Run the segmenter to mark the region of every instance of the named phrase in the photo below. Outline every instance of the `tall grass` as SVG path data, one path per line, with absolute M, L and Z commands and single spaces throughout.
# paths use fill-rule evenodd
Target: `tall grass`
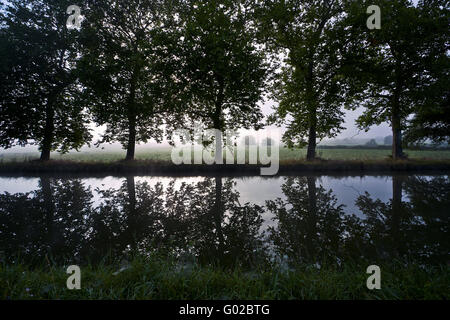
M 0 299 L 165 299 L 296 299 L 449 299 L 450 268 L 446 266 L 434 267 L 422 267 L 412 264 L 406 265 L 397 261 L 380 265 L 382 273 L 381 280 L 382 286 L 381 290 L 369 290 L 366 286 L 367 275 L 365 271 L 366 267 L 355 263 L 317 267 L 313 265 L 302 265 L 288 269 L 273 265 L 257 267 L 250 271 L 238 266 L 233 268 L 227 269 L 211 265 L 202 266 L 195 264 L 180 264 L 176 260 L 154 256 L 148 257 L 136 256 L 122 269 L 119 264 L 104 263 L 97 265 L 87 265 L 81 268 L 81 290 L 68 290 L 65 285 L 68 276 L 65 272 L 66 267 L 49 263 L 34 267 L 22 263 L 8 264 L 3 263 L 0 267 Z
M 317 149 L 317 156 L 323 159 L 330 160 L 384 160 L 390 157 L 391 151 L 386 149 Z M 67 154 L 61 155 L 57 153 L 52 153 L 52 159 L 57 160 L 66 160 L 84 162 L 100 162 L 109 163 L 125 159 L 125 151 L 100 151 L 80 152 L 71 152 Z M 136 154 L 136 160 L 148 160 L 171 163 L 171 148 L 146 148 L 138 151 Z M 450 150 L 444 150 L 435 151 L 429 150 L 407 150 L 405 151 L 410 159 L 430 159 L 439 160 L 450 159 Z M 39 153 L 4 153 L 0 155 L 0 162 L 22 162 L 39 159 Z M 280 161 L 291 161 L 304 160 L 306 156 L 306 149 L 294 149 L 280 148 Z

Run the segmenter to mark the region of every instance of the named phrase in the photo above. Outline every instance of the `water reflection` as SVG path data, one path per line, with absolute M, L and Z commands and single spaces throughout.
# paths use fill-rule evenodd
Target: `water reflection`
M 322 263 L 326 261 L 336 263 L 347 260 L 358 261 L 400 260 L 434 264 L 447 262 L 450 245 L 448 236 L 450 197 L 450 185 L 448 177 L 392 176 L 392 196 L 388 201 L 373 197 L 368 189 L 350 205 L 358 208 L 362 215 L 349 214 L 333 189 L 327 188 L 320 178 L 314 176 L 282 178 L 281 191 L 275 190 L 280 196 L 268 201 L 243 202 L 237 187 L 238 182 L 253 188 L 255 181 L 219 177 L 201 178 L 190 181 L 175 179 L 146 181 L 129 176 L 122 179 L 118 187 L 101 188 L 92 186 L 87 180 L 40 177 L 37 189 L 26 193 L 0 193 L 0 243 L 1 259 L 12 261 L 19 257 L 39 264 L 46 259 L 74 263 L 98 262 L 105 256 L 121 259 L 136 251 L 146 254 L 156 251 L 175 255 L 184 261 L 196 261 L 202 264 L 216 263 L 226 267 L 239 263 L 251 268 L 276 256 L 283 257 L 291 263 Z

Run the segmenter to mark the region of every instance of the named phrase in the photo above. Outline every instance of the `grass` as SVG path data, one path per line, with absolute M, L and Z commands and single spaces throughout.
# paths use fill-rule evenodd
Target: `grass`
M 226 270 L 219 267 L 194 265 L 186 266 L 178 264 L 175 260 L 154 256 L 147 258 L 140 256 L 132 259 L 125 270 L 117 274 L 118 266 L 113 264 L 89 265 L 81 268 L 81 290 L 67 290 L 66 285 L 67 275 L 63 266 L 48 264 L 32 268 L 27 265 L 18 263 L 10 265 L 2 264 L 0 268 L 0 299 L 150 299 L 154 300 L 219 299 L 272 299 L 304 299 L 308 300 L 353 299 L 450 299 L 450 292 L 448 286 L 450 282 L 450 270 L 449 266 L 431 267 L 420 267 L 413 264 L 406 266 L 398 261 L 380 265 L 382 271 L 381 290 L 368 290 L 366 286 L 367 275 L 363 266 L 355 264 L 331 265 L 319 268 L 309 265 L 302 265 L 288 271 L 284 271 L 275 265 L 262 267 L 250 272 L 238 267 Z
M 184 176 L 225 174 L 230 175 L 260 175 L 260 165 L 174 165 L 171 160 L 171 148 L 160 148 L 142 149 L 136 153 L 136 161 L 123 161 L 124 154 L 119 152 L 93 152 L 71 153 L 64 155 L 52 154 L 52 161 L 47 162 L 33 161 L 38 159 L 38 154 L 6 154 L 0 155 L 0 174 L 5 175 L 67 174 L 88 175 L 113 175 L 136 174 L 159 175 L 180 175 Z M 354 173 L 373 173 L 398 171 L 403 172 L 421 172 L 426 171 L 441 172 L 450 170 L 450 150 L 433 151 L 429 150 L 407 150 L 408 160 L 394 161 L 389 158 L 390 150 L 386 149 L 338 148 L 326 148 L 317 150 L 318 160 L 310 162 L 304 161 L 306 150 L 302 149 L 292 150 L 282 148 L 280 152 L 279 174 L 294 174 L 310 172 L 322 173 L 327 172 Z
M 363 161 L 370 160 L 386 160 L 392 152 L 388 149 L 373 149 L 347 148 L 337 149 L 332 149 L 317 149 L 317 156 L 322 159 L 329 160 L 359 160 Z M 81 162 L 96 162 L 109 163 L 125 159 L 125 151 L 118 152 L 100 151 L 82 152 L 73 152 L 63 155 L 56 153 L 52 153 L 52 159 Z M 171 149 L 159 147 L 157 148 L 148 148 L 137 151 L 136 156 L 136 160 L 145 160 L 171 163 Z M 427 150 L 404 150 L 410 159 L 424 159 L 441 160 L 450 159 L 450 150 L 441 150 L 437 151 Z M 10 154 L 0 154 L 0 163 L 15 162 L 21 162 L 39 159 L 39 153 L 12 153 Z M 300 161 L 305 159 L 306 155 L 306 149 L 292 149 L 282 148 L 280 151 L 280 161 L 285 162 Z

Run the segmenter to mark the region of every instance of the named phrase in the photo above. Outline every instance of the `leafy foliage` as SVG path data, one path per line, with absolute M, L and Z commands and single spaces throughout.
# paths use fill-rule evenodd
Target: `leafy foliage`
M 316 139 L 320 140 L 326 137 L 334 137 L 342 130 L 343 116 L 342 105 L 351 105 L 354 93 L 351 85 L 346 81 L 345 74 L 351 67 L 354 52 L 358 52 L 357 43 L 352 37 L 350 21 L 345 13 L 345 8 L 351 4 L 346 1 L 264 1 L 261 16 L 261 28 L 262 36 L 272 47 L 278 53 L 286 57 L 275 79 L 273 98 L 279 103 L 270 119 L 270 123 L 286 124 L 287 129 L 282 140 L 290 147 L 309 145 L 311 154 L 307 158 L 314 158 L 315 154 Z
M 75 74 L 75 64 L 79 56 L 78 46 L 79 30 L 67 30 L 66 23 L 67 19 L 66 10 L 70 3 L 66 0 L 36 0 L 30 1 L 12 0 L 0 14 L 0 54 L 1 58 L 0 69 L 0 147 L 8 148 L 15 145 L 38 144 L 42 152 L 42 160 L 48 160 L 51 150 L 58 150 L 64 153 L 73 148 L 77 149 L 90 140 L 91 136 L 86 125 L 89 121 L 89 117 L 77 98 L 80 92 L 80 87 Z
M 134 159 L 135 142 L 146 142 L 152 138 L 160 142 L 163 136 L 163 130 L 161 126 L 167 118 L 170 107 L 170 98 L 173 93 L 171 61 L 173 57 L 172 46 L 169 29 L 175 23 L 171 13 L 171 1 L 132 1 L 92 0 L 86 11 L 86 22 L 82 27 L 86 30 L 82 39 L 83 57 L 79 64 L 81 72 L 80 76 L 86 88 L 84 99 L 89 106 L 97 124 L 107 126 L 101 142 L 119 141 L 127 150 L 127 159 Z
M 267 72 L 267 66 L 264 61 L 264 55 L 255 44 L 254 38 L 247 12 L 250 9 L 246 7 L 244 2 L 222 0 L 206 1 L 188 1 L 187 10 L 181 15 L 185 25 L 183 37 L 181 43 L 183 65 L 178 75 L 185 86 L 185 114 L 189 119 L 200 122 L 208 128 L 213 128 L 221 130 L 243 128 L 248 129 L 253 128 L 258 129 L 262 127 L 260 122 L 263 116 L 258 104 L 262 96 Z
M 436 123 L 429 123 L 442 114 L 448 104 L 448 75 L 449 71 L 448 40 L 448 8 L 441 7 L 447 1 L 422 2 L 417 6 L 413 6 L 412 1 L 402 0 L 392 1 L 383 0 L 365 2 L 379 5 L 382 11 L 382 29 L 364 33 L 361 42 L 367 52 L 360 67 L 362 72 L 353 76 L 361 77 L 366 85 L 365 96 L 362 103 L 365 108 L 364 114 L 357 120 L 358 126 L 363 129 L 386 122 L 390 123 L 393 131 L 393 158 L 402 157 L 402 130 L 408 130 L 412 141 L 428 137 L 445 136 L 444 130 L 439 130 L 443 126 L 448 126 L 448 120 L 445 115 Z M 410 121 L 411 115 L 415 115 L 413 121 Z M 426 127 L 421 127 L 423 122 Z

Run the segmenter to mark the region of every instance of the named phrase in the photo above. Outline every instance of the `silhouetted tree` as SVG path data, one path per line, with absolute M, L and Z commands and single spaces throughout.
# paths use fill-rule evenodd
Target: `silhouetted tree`
M 135 146 L 137 142 L 146 142 L 151 139 L 161 142 L 163 135 L 162 125 L 173 110 L 170 105 L 173 94 L 173 63 L 175 59 L 173 53 L 172 29 L 176 23 L 171 7 L 172 1 L 154 0 L 150 1 L 130 0 L 91 0 L 85 12 L 86 21 L 83 25 L 85 35 L 81 41 L 83 57 L 79 64 L 81 71 L 80 76 L 86 88 L 84 97 L 91 110 L 97 124 L 107 126 L 100 142 L 119 141 L 127 151 L 126 160 L 133 160 L 135 155 Z
M 332 1 L 328 0 L 294 1 L 268 0 L 262 2 L 262 8 L 260 12 L 260 31 L 262 37 L 275 52 L 285 57 L 284 62 L 275 77 L 273 98 L 280 103 L 275 109 L 275 113 L 269 117 L 270 123 L 285 124 L 287 128 L 282 140 L 290 147 L 308 145 L 307 160 L 314 160 L 317 141 L 327 137 L 335 137 L 343 128 L 344 114 L 341 109 L 343 105 L 351 106 L 354 92 L 350 82 L 346 81 L 345 73 L 353 71 L 352 64 L 353 55 L 360 50 L 359 43 L 357 36 L 352 30 L 351 20 L 347 19 L 346 11 L 353 1 Z
M 264 62 L 264 54 L 255 44 L 254 37 L 245 2 L 240 2 L 224 0 L 203 1 L 187 1 L 187 10 L 180 15 L 185 25 L 184 32 L 180 45 L 183 64 L 179 71 L 177 77 L 182 79 L 185 105 L 185 111 L 181 115 L 186 115 L 193 121 L 202 123 L 206 128 L 219 130 L 244 128 L 260 129 L 263 116 L 258 103 L 262 97 L 267 71 L 267 67 Z M 222 137 L 216 136 L 216 163 L 220 163 L 223 159 L 222 152 Z
M 366 51 L 360 65 L 356 66 L 360 71 L 353 73 L 352 77 L 360 77 L 366 86 L 365 94 L 362 98 L 362 103 L 365 108 L 363 115 L 358 118 L 357 123 L 360 128 L 367 129 L 371 126 L 387 122 L 391 125 L 393 134 L 392 155 L 393 159 L 400 159 L 404 157 L 402 143 L 402 132 L 406 129 L 413 131 L 417 129 L 423 133 L 434 126 L 427 121 L 422 129 L 420 119 L 439 114 L 446 109 L 443 105 L 448 87 L 449 64 L 448 49 L 448 8 L 444 1 L 420 2 L 418 6 L 414 6 L 412 1 L 406 0 L 378 0 L 376 1 L 363 1 L 361 15 L 366 16 L 364 9 L 369 5 L 379 5 L 382 13 L 382 25 L 380 30 L 367 30 L 365 23 L 361 21 L 361 29 L 366 30 L 361 33 L 361 45 Z M 416 113 L 416 119 L 408 125 L 409 117 Z M 441 120 L 445 123 L 447 118 L 444 116 Z M 435 126 L 437 130 L 443 122 Z M 418 134 L 423 136 L 427 134 Z
M 79 30 L 68 30 L 66 24 L 68 17 L 66 10 L 73 1 L 63 0 L 11 0 L 6 4 L 6 8 L 0 12 L 0 147 L 7 148 L 17 145 L 37 144 L 41 152 L 41 160 L 50 160 L 50 151 L 57 150 L 64 153 L 73 148 L 78 149 L 92 138 L 87 128 L 89 118 L 78 98 L 80 89 L 75 70 L 75 64 L 79 57 Z M 80 6 L 85 1 L 78 1 Z

